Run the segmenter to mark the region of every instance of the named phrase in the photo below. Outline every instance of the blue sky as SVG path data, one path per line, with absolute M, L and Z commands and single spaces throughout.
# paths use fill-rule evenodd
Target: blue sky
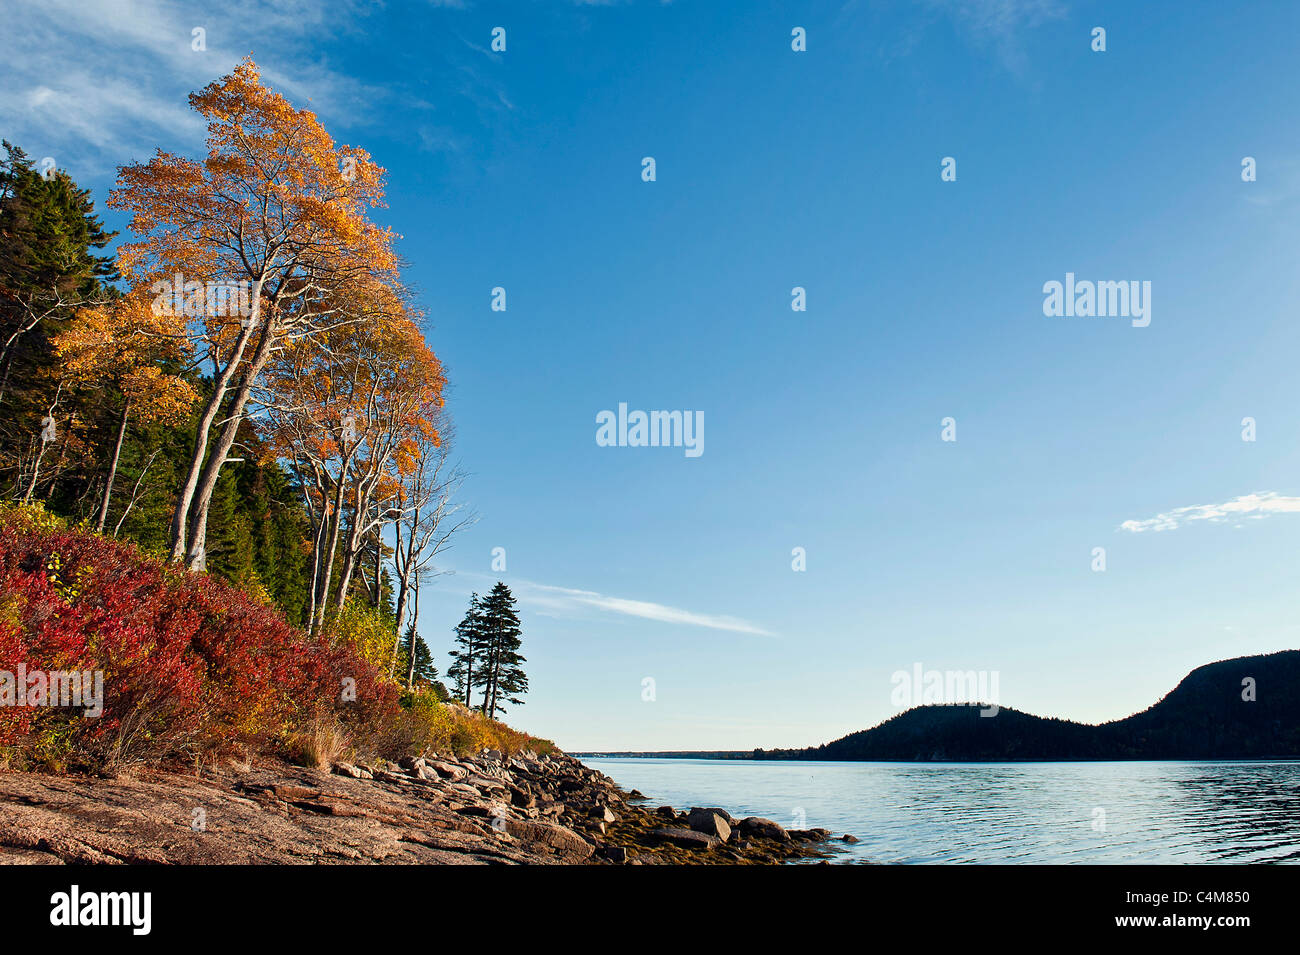
M 19 30 L 0 39 L 0 131 L 35 157 L 52 156 L 103 201 L 118 165 L 162 147 L 199 155 L 203 132 L 183 99 L 252 51 L 270 84 L 317 111 L 338 140 L 365 146 L 390 173 L 387 211 L 431 326 L 427 337 L 448 368 L 467 501 L 481 514 L 422 596 L 421 628 L 441 665 L 468 593 L 503 577 L 521 598 L 533 692 L 512 720 L 571 749 L 742 749 L 819 743 L 893 715 L 891 673 L 913 668 L 998 671 L 1002 705 L 1091 722 L 1124 716 L 1153 702 L 1191 668 L 1214 659 L 1294 647 L 1300 468 L 1296 250 L 1300 221 L 1300 86 L 1293 63 L 1300 9 L 1288 3 L 1150 5 L 979 0 L 849 4 L 315 3 L 134 3 L 14 2 Z M 705 452 L 596 445 L 596 414 L 618 406 L 703 412 Z M 1151 281 L 1151 321 L 1043 315 L 1044 282 L 1079 279 Z M 791 311 L 792 287 L 807 289 L 807 312 Z M 957 181 L 939 179 L 944 156 L 957 159 Z M 506 548 L 507 573 L 492 572 L 492 548 Z M 807 51 L 790 50 L 793 27 L 807 29 Z M 495 286 L 507 289 L 507 311 L 489 308 Z M 657 181 L 642 181 L 642 157 L 655 157 Z M 506 29 L 506 52 L 488 49 L 496 26 Z M 1241 181 L 1245 156 L 1257 160 L 1257 182 Z M 793 547 L 806 548 L 806 572 L 791 570 Z M 1107 29 L 1105 53 L 1090 49 L 1095 26 Z M 955 418 L 957 441 L 941 441 L 943 418 Z M 1256 419 L 1257 441 L 1240 439 L 1245 416 Z M 191 50 L 193 28 L 206 29 L 207 50 Z M 1092 571 L 1094 547 L 1106 548 L 1106 571 Z

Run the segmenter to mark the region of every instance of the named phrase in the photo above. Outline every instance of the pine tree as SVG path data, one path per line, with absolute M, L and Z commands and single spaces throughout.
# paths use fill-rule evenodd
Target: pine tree
M 97 445 L 116 419 L 115 397 L 98 389 L 92 394 L 67 387 L 62 380 L 62 366 L 51 343 L 54 332 L 70 324 L 81 306 L 111 298 L 110 284 L 116 276 L 112 255 L 98 254 L 117 233 L 106 231 L 95 214 L 89 190 L 80 188 L 64 171 L 38 172 L 21 149 L 3 141 L 4 156 L 0 158 L 0 471 L 11 488 L 20 490 L 30 480 L 29 496 L 52 498 L 58 477 L 87 470 L 77 466 L 88 439 Z M 42 427 L 46 418 L 56 425 L 60 439 L 40 461 Z M 73 499 L 90 493 L 85 473 Z
M 522 640 L 522 632 L 512 593 L 503 582 L 498 582 L 481 604 L 482 628 L 482 646 L 480 671 L 484 697 L 481 709 L 490 718 L 505 710 L 503 703 L 522 705 L 523 701 L 518 697 L 528 691 L 528 679 L 521 666 L 527 660 L 519 652 Z
M 455 629 L 456 637 L 454 643 L 456 648 L 449 653 L 452 662 L 446 673 L 453 683 L 455 697 L 470 708 L 474 688 L 484 684 L 477 668 L 483 648 L 483 629 L 482 602 L 475 592 L 471 595 L 469 607 L 465 616 Z
M 411 673 L 411 683 L 407 691 L 419 687 L 431 689 L 439 700 L 446 700 L 450 695 L 445 686 L 438 680 L 439 671 L 433 664 L 433 655 L 426 642 L 416 631 L 415 622 L 408 625 L 403 641 L 403 658 L 400 662 L 402 671 Z M 414 667 L 409 664 L 412 652 L 414 656 Z

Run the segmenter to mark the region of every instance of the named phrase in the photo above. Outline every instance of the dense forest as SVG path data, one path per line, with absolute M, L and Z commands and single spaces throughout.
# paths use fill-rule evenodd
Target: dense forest
M 44 639 L 37 622 L 22 623 L 30 601 L 12 589 L 34 560 L 47 583 L 65 555 L 29 535 L 75 533 L 128 546 L 127 551 L 90 545 L 104 566 L 134 560 L 185 570 L 224 582 L 327 650 L 344 644 L 385 682 L 426 706 L 451 699 L 419 630 L 419 589 L 433 575 L 433 561 L 475 516 L 457 499 L 463 476 L 449 456 L 453 429 L 444 403 L 444 370 L 425 340 L 422 315 L 402 280 L 393 234 L 370 218 L 383 203 L 383 171 L 363 149 L 336 144 L 311 112 L 295 108 L 263 83 L 251 59 L 190 97 L 190 104 L 207 125 L 208 155 L 195 159 L 158 150 L 149 161 L 122 166 L 107 204 L 129 217 L 129 234 L 115 247 L 89 195 L 62 169 L 35 165 L 19 146 L 4 141 L 0 171 L 0 490 L 13 564 L 6 588 L 15 599 L 10 667 Z M 474 601 L 457 640 L 456 699 L 490 718 L 526 690 L 512 598 L 501 583 L 490 606 Z M 105 585 L 90 564 L 79 571 Z M 72 594 L 87 601 L 94 585 Z

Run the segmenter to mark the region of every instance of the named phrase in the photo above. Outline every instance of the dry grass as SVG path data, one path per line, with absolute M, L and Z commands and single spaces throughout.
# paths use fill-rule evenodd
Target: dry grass
M 302 728 L 291 734 L 287 750 L 290 758 L 301 765 L 328 770 L 332 764 L 352 754 L 355 748 L 355 742 L 350 733 L 333 718 L 317 716 Z

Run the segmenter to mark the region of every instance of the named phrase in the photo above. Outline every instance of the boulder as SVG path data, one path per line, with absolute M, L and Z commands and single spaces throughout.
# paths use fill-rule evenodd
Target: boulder
M 336 774 L 353 778 L 363 778 L 362 771 L 352 764 L 344 762 L 335 762 L 332 767 L 332 771 Z
M 512 836 L 523 841 L 548 846 L 566 859 L 585 860 L 593 854 L 595 848 L 579 835 L 571 830 L 549 822 L 511 819 L 507 818 L 504 823 L 506 831 Z
M 460 781 L 468 775 L 467 771 L 458 765 L 438 760 L 428 761 L 428 765 L 442 777 L 454 781 Z
M 731 836 L 731 827 L 725 814 L 713 809 L 693 808 L 688 815 L 687 824 L 691 830 L 714 836 L 721 842 L 726 842 Z
M 652 835 L 661 840 L 683 848 L 694 849 L 709 849 L 720 844 L 720 840 L 715 836 L 687 829 L 672 827 L 661 827 L 653 830 Z
M 598 806 L 591 811 L 590 816 L 604 823 L 612 823 L 617 821 L 617 817 L 608 807 Z
M 761 817 L 748 817 L 740 821 L 738 827 L 741 833 L 748 836 L 770 839 L 783 842 L 789 841 L 790 837 L 784 828 L 773 820 Z
M 721 817 L 733 828 L 737 826 L 740 820 L 732 815 L 725 809 L 713 807 L 707 807 L 703 808 L 693 808 L 688 811 L 691 813 L 698 812 L 709 812 L 717 814 Z

